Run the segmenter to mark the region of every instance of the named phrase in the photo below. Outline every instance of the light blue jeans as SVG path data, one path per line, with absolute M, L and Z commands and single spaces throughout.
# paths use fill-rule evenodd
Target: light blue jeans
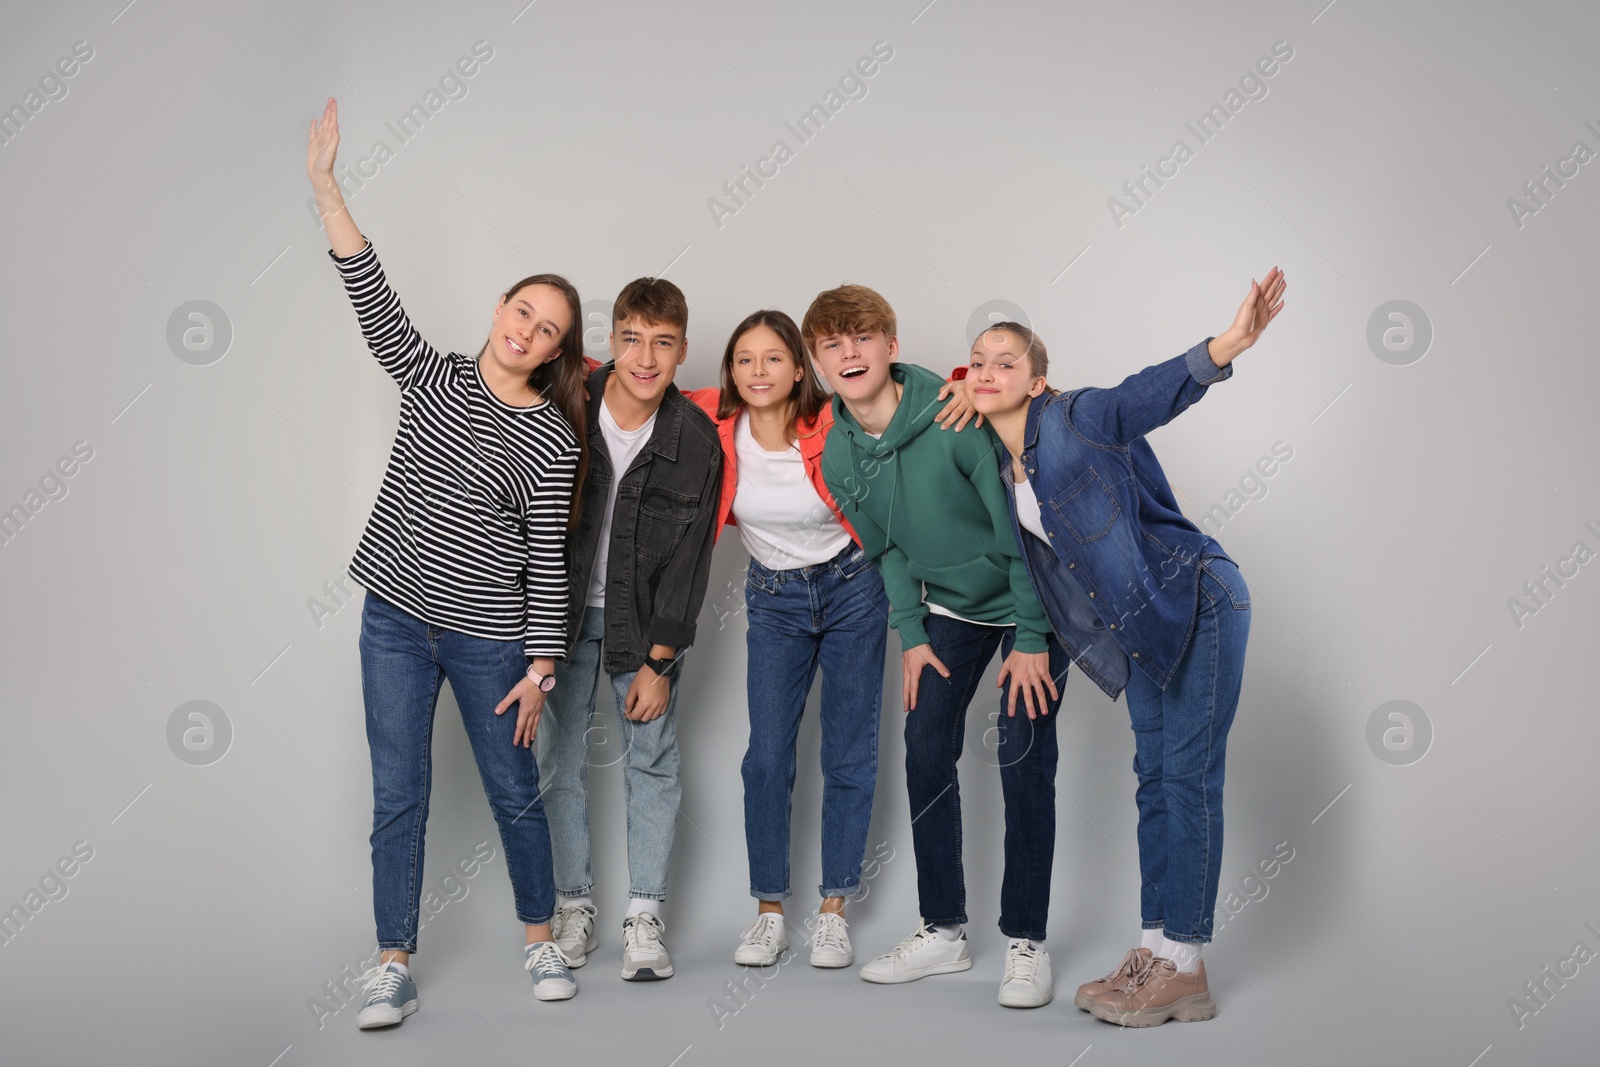
M 537 733 L 539 775 L 544 784 L 543 803 L 549 825 L 556 891 L 567 896 L 588 895 L 593 889 L 590 847 L 587 778 L 589 768 L 622 763 L 627 811 L 627 846 L 632 898 L 665 899 L 669 859 L 681 796 L 675 710 L 680 680 L 674 678 L 666 712 L 648 724 L 627 720 L 623 714 L 626 698 L 636 672 L 609 674 L 616 711 L 615 730 L 597 708 L 605 609 L 591 606 L 584 612 L 579 637 L 569 658 L 556 663 L 556 685 L 548 695 Z

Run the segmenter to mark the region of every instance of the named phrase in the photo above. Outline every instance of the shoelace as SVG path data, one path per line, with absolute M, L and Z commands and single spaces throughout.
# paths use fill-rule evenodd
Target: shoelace
M 742 935 L 742 942 L 748 944 L 757 944 L 769 949 L 776 944 L 783 920 L 779 915 L 768 913 L 760 916 Z
M 902 960 L 931 940 L 942 937 L 924 922 L 920 924 L 918 930 L 897 945 L 890 955 L 897 960 Z
M 1166 970 L 1176 974 L 1176 964 L 1165 958 L 1152 955 L 1149 959 L 1142 961 L 1128 978 L 1115 987 L 1120 992 L 1133 992 L 1142 987 L 1154 974 L 1158 965 L 1163 965 Z
M 358 984 L 368 992 L 367 1004 L 387 999 L 397 992 L 405 976 L 399 972 L 390 969 L 386 963 L 381 963 L 362 974 L 357 980 Z
M 822 912 L 812 939 L 812 949 L 836 950 L 843 951 L 846 943 L 846 924 L 842 917 L 830 912 Z
M 557 941 L 566 940 L 577 935 L 584 920 L 592 918 L 597 912 L 593 907 L 579 904 L 569 904 L 558 909 L 552 928 L 553 939 Z
M 1108 988 L 1117 989 L 1120 984 L 1133 976 L 1144 959 L 1137 948 L 1129 951 L 1115 971 L 1105 979 Z
M 648 911 L 625 922 L 624 935 L 636 954 L 661 954 L 662 948 L 661 938 L 664 927 L 660 920 Z
M 1029 982 L 1034 980 L 1042 955 L 1028 940 L 1015 941 L 1008 948 L 1004 981 L 1018 980 Z
M 538 977 L 565 977 L 568 969 L 565 958 L 553 941 L 537 943 L 533 950 L 527 954 L 524 967 L 531 972 L 537 972 Z

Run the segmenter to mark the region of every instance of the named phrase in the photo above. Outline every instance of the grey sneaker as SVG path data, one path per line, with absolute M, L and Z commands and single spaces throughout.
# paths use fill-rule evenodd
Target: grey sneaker
M 525 969 L 529 971 L 536 998 L 544 1001 L 569 999 L 576 995 L 577 985 L 568 963 L 558 946 L 552 942 L 536 942 L 526 947 Z
M 674 972 L 670 958 L 662 939 L 665 924 L 652 912 L 645 912 L 625 918 L 623 925 L 624 948 L 622 978 L 629 981 L 650 981 L 670 978 Z
M 600 946 L 596 928 L 597 909 L 592 905 L 568 903 L 560 906 L 552 922 L 553 941 L 557 944 L 570 967 L 577 968 L 586 964 L 588 954 Z
M 388 964 L 381 963 L 362 974 L 358 982 L 369 994 L 357 1017 L 358 1028 L 365 1029 L 390 1026 L 400 1023 L 404 1017 L 416 1011 L 418 1007 L 416 985 L 409 976 L 391 968 Z

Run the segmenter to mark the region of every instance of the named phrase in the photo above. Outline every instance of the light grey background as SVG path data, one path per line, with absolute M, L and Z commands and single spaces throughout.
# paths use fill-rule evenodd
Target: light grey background
M 0 104 L 18 103 L 78 40 L 94 53 L 0 150 L 7 375 L 0 407 L 0 507 L 18 506 L 77 441 L 94 452 L 0 549 L 5 724 L 0 906 L 19 905 L 77 841 L 94 853 L 0 950 L 1 1061 L 22 1064 L 818 1063 L 823 1058 L 950 1065 L 1002 1057 L 1037 1063 L 1592 1064 L 1600 963 L 1533 1000 L 1523 986 L 1600 936 L 1593 777 L 1600 737 L 1592 695 L 1600 566 L 1584 565 L 1519 626 L 1507 601 L 1583 542 L 1600 550 L 1593 316 L 1600 165 L 1585 165 L 1519 226 L 1507 201 L 1582 140 L 1600 150 L 1599 11 L 1582 3 L 930 3 L 750 5 L 725 1 L 218 4 L 115 1 L 7 10 Z M 1236 505 L 1218 533 L 1254 590 L 1254 628 L 1229 762 L 1224 897 L 1283 841 L 1295 854 L 1222 929 L 1206 955 L 1220 1015 L 1208 1024 L 1122 1032 L 1073 1009 L 1070 994 L 1131 946 L 1139 920 L 1126 711 L 1074 676 L 1064 710 L 1052 950 L 1058 1000 L 1031 1013 L 996 1006 L 1001 811 L 984 696 L 972 709 L 964 774 L 973 971 L 889 989 L 795 963 L 740 1002 L 727 1000 L 732 948 L 749 915 L 738 767 L 746 735 L 740 545 L 724 537 L 679 704 L 686 785 L 666 921 L 678 977 L 639 988 L 616 978 L 625 877 L 620 776 L 604 767 L 592 779 L 603 945 L 567 1005 L 531 1000 L 498 839 L 449 695 L 439 715 L 427 885 L 487 839 L 496 856 L 426 927 L 415 964 L 424 1009 L 395 1032 L 364 1035 L 324 988 L 370 952 L 370 783 L 358 681 L 359 604 L 330 600 L 377 493 L 398 399 L 366 350 L 306 200 L 305 131 L 331 94 L 341 103 L 341 161 L 395 149 L 348 202 L 421 330 L 438 346 L 475 352 L 498 291 L 534 269 L 567 272 L 587 299 L 608 301 L 630 277 L 665 271 L 691 300 L 686 386 L 710 385 L 727 330 L 756 306 L 802 313 L 815 292 L 850 279 L 878 287 L 897 307 L 904 357 L 943 370 L 964 358 L 968 318 L 994 298 L 1021 306 L 1052 347 L 1054 385 L 1107 384 L 1224 329 L 1253 277 L 1284 267 L 1288 306 L 1235 376 L 1152 440 L 1191 518 Z M 850 916 L 860 957 L 888 950 L 916 921 L 895 662 L 889 663 L 873 843 L 885 861 Z M 1368 346 L 1369 318 L 1393 299 L 1420 306 L 1434 334 L 1424 359 L 1394 366 Z M 223 358 L 197 367 L 168 345 L 169 318 L 194 299 L 215 303 L 234 332 Z M 819 792 L 814 715 L 803 736 L 794 843 L 795 886 L 816 886 Z M 197 766 L 169 748 L 169 720 L 189 700 L 212 701 L 232 728 L 223 759 Z M 880 40 L 894 54 L 806 145 L 784 130 Z M 403 146 L 386 129 L 481 39 L 494 56 Z M 1186 130 L 1281 40 L 1294 55 L 1207 145 Z M 795 157 L 719 227 L 707 202 L 782 137 Z M 1107 201 L 1183 138 L 1195 157 L 1119 226 Z M 1369 718 L 1391 699 L 1420 706 L 1433 737 L 1398 753 L 1369 745 Z M 1280 441 L 1294 456 L 1258 483 L 1249 472 Z

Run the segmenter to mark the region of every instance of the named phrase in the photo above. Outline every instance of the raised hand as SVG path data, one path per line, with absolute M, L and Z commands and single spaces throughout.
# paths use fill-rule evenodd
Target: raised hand
M 1236 313 L 1235 319 L 1227 330 L 1213 338 L 1208 349 L 1214 363 L 1222 368 L 1254 344 L 1266 327 L 1284 307 L 1282 295 L 1286 286 L 1286 280 L 1281 270 L 1276 266 L 1258 283 L 1253 279 L 1250 290 Z
M 321 118 L 311 123 L 307 163 L 308 174 L 315 184 L 319 177 L 331 176 L 339 140 L 337 106 L 335 99 L 330 97 Z

